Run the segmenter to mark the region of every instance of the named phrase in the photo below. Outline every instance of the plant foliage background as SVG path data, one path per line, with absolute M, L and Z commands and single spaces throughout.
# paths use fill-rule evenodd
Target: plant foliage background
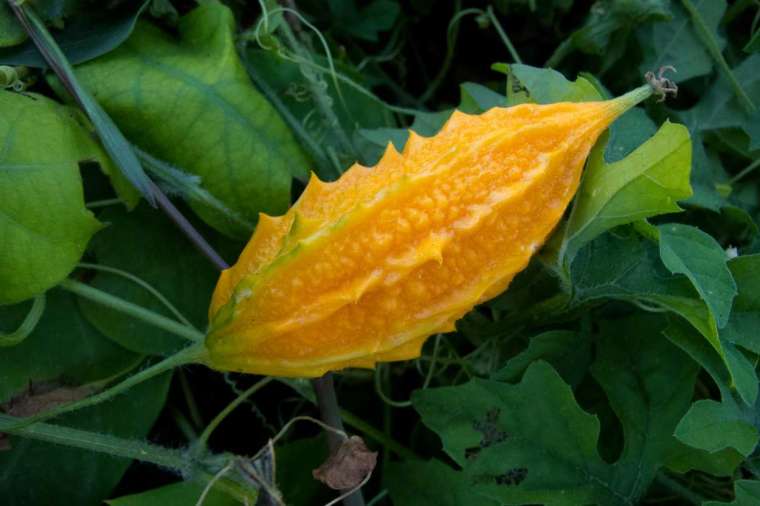
M 281 213 L 297 198 L 311 172 L 333 181 L 354 162 L 373 165 L 389 142 L 401 149 L 410 129 L 432 136 L 455 107 L 469 113 L 525 102 L 587 101 L 618 95 L 643 83 L 644 72 L 672 64 L 680 94 L 665 102 L 651 101 L 621 117 L 593 150 L 572 209 L 543 250 L 503 295 L 479 307 L 458 323 L 457 332 L 430 338 L 419 360 L 382 365 L 375 371 L 350 370 L 336 376 L 344 422 L 381 454 L 378 466 L 363 493 L 374 505 L 505 505 L 760 504 L 757 364 L 760 351 L 760 237 L 758 233 L 760 143 L 760 3 L 754 0 L 500 0 L 495 2 L 358 0 L 247 2 L 28 0 L 48 25 L 82 82 L 139 152 L 144 167 L 226 259 L 233 262 L 262 212 Z M 6 5 L 0 13 L 0 197 L 0 401 L 6 413 L 41 409 L 88 394 L 181 348 L 185 343 L 174 335 L 56 287 L 67 276 L 203 331 L 217 272 L 167 219 L 144 201 L 115 166 L 60 82 L 50 72 Z M 307 385 L 293 381 L 269 382 L 232 412 L 216 430 L 201 437 L 208 422 L 260 378 L 221 374 L 193 365 L 153 379 L 108 402 L 53 421 L 88 432 L 60 432 L 64 445 L 13 436 L 0 440 L 0 496 L 5 504 L 195 504 L 209 481 L 235 455 L 254 455 L 295 416 L 317 414 Z M 335 495 L 310 477 L 327 453 L 319 426 L 301 422 L 279 439 L 267 461 L 276 471 L 276 485 L 289 505 L 322 504 Z M 161 467 L 73 447 L 66 440 L 101 441 L 110 448 L 132 444 L 170 459 Z M 238 504 L 240 497 L 216 486 L 205 499 L 206 505 Z

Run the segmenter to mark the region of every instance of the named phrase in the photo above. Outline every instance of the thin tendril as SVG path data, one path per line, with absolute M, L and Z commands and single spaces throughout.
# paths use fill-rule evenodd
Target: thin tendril
M 78 264 L 78 267 L 88 269 L 110 273 L 123 277 L 135 283 L 146 290 L 158 300 L 181 322 L 188 326 L 195 328 L 195 326 L 164 296 L 154 287 L 139 277 L 128 272 L 120 269 L 99 264 L 82 262 Z

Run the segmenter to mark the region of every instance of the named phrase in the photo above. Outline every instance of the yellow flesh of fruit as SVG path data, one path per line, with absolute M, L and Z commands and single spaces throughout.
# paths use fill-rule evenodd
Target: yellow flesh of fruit
M 346 367 L 372 367 L 376 362 L 409 359 L 419 356 L 422 343 L 432 334 L 453 330 L 456 321 L 476 305 L 502 292 L 552 232 L 576 191 L 585 159 L 600 134 L 617 116 L 636 102 L 622 98 L 612 101 L 542 105 L 526 104 L 508 108 L 496 108 L 477 116 L 456 112 L 437 135 L 426 139 L 412 133 L 402 154 L 390 146 L 375 169 L 355 165 L 334 183 L 324 183 L 313 177 L 300 199 L 282 218 L 262 215 L 258 227 L 236 265 L 222 273 L 210 307 L 211 331 L 207 340 L 209 365 L 217 369 L 283 376 L 315 376 Z

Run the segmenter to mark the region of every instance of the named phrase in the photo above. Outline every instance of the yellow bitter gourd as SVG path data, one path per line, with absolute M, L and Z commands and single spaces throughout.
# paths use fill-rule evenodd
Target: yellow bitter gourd
M 235 265 L 221 275 L 210 306 L 210 331 L 206 341 L 209 365 L 217 369 L 282 376 L 315 376 L 346 367 L 372 367 L 376 362 L 416 358 L 426 338 L 432 334 L 454 330 L 454 322 L 479 303 L 499 294 L 526 265 L 559 221 L 577 189 L 585 159 L 600 134 L 616 117 L 653 93 L 647 85 L 614 100 L 582 103 L 525 104 L 507 108 L 495 108 L 478 116 L 455 112 L 438 134 L 427 139 L 411 133 L 402 154 L 389 145 L 379 164 L 371 169 L 356 164 L 334 183 L 324 183 L 313 176 L 301 198 L 281 217 L 261 216 L 257 229 Z

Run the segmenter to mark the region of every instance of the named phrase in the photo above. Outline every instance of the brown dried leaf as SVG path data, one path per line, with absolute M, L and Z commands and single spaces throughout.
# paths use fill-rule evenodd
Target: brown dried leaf
M 18 417 L 27 417 L 53 408 L 62 404 L 79 400 L 87 396 L 93 392 L 92 386 L 80 386 L 72 387 L 64 386 L 34 385 L 29 391 L 15 397 L 5 404 L 1 406 L 7 414 Z
M 342 490 L 351 489 L 359 485 L 376 466 L 377 452 L 371 452 L 360 437 L 352 436 L 342 442 L 339 448 L 318 468 L 312 471 L 313 477 L 335 490 Z

